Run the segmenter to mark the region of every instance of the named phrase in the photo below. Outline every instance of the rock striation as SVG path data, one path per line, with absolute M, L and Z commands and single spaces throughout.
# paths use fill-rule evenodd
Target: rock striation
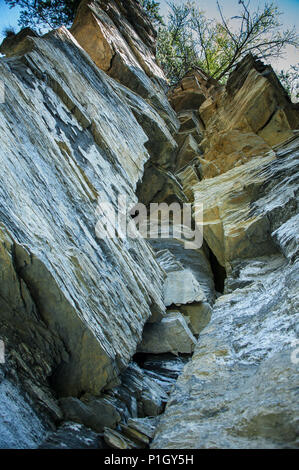
M 223 295 L 219 296 L 213 306 L 210 323 L 201 331 L 192 359 L 185 367 L 177 382 L 157 429 L 151 448 L 279 448 L 298 447 L 298 420 L 299 412 L 295 389 L 298 384 L 298 362 L 294 357 L 294 348 L 298 341 L 298 234 L 298 175 L 299 137 L 295 136 L 262 156 L 258 156 L 213 178 L 204 179 L 193 186 L 195 204 L 204 203 L 204 237 L 220 264 L 226 268 L 227 276 Z
M 127 366 L 141 339 L 144 323 L 149 319 L 161 318 L 165 312 L 161 286 L 164 273 L 155 260 L 152 250 L 143 239 L 99 238 L 95 230 L 98 219 L 98 202 L 104 201 L 116 206 L 120 194 L 125 195 L 132 206 L 138 201 L 134 193 L 146 162 L 150 157 L 146 144 L 149 138 L 135 116 L 142 115 L 158 129 L 162 140 L 171 147 L 175 145 L 166 125 L 156 111 L 142 98 L 115 82 L 97 67 L 65 27 L 41 37 L 22 36 L 22 46 L 1 61 L 1 77 L 5 86 L 5 103 L 1 104 L 1 233 L 1 338 L 6 344 L 7 372 L 18 369 L 18 380 L 26 384 L 21 386 L 52 418 L 61 419 L 61 414 L 49 385 L 61 396 L 76 396 L 85 392 L 97 394 L 116 385 L 121 371 Z
M 299 120 L 298 105 L 292 103 L 271 68 L 249 55 L 238 64 L 224 86 L 206 75 L 201 69 L 192 70 L 171 90 L 155 58 L 155 31 L 137 0 L 82 0 L 71 30 L 62 27 L 41 37 L 28 28 L 7 39 L 1 44 L 0 77 L 5 87 L 5 103 L 0 103 L 1 169 L 0 204 L 0 342 L 5 361 L 0 364 L 0 448 L 107 448 L 111 449 L 176 448 L 281 448 L 298 446 L 298 363 L 295 346 L 298 342 L 298 196 Z M 128 202 L 123 221 L 131 226 L 142 202 L 146 207 L 146 223 L 151 203 L 178 203 L 180 216 L 184 203 L 192 204 L 192 226 L 203 233 L 203 246 L 189 249 L 174 235 L 152 239 L 124 236 L 122 226 L 108 238 L 105 225 L 113 230 L 113 215 L 123 197 Z

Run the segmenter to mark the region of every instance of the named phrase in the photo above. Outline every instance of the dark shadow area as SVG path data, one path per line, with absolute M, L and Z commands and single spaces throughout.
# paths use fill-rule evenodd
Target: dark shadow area
M 208 246 L 208 249 L 209 259 L 214 279 L 215 289 L 218 292 L 223 294 L 224 290 L 224 286 L 226 277 L 227 277 L 225 268 L 219 264 L 219 263 L 216 257 L 210 248 Z
M 160 378 L 163 376 L 176 380 L 181 373 L 185 365 L 190 359 L 190 355 L 185 354 L 181 354 L 177 356 L 170 353 L 158 354 L 140 353 L 136 353 L 133 357 L 133 361 L 137 363 L 141 368 L 151 372 L 152 375 Z

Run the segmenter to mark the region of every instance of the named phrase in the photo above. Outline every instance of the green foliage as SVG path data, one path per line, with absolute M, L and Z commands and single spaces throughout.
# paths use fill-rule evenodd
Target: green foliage
M 160 6 L 159 2 L 158 2 L 154 0 L 138 0 L 141 5 L 144 9 L 148 16 L 153 22 L 155 25 L 164 24 L 163 20 L 159 12 Z
M 30 27 L 39 30 L 45 28 L 56 28 L 62 25 L 69 26 L 73 20 L 76 9 L 81 1 L 79 0 L 66 0 L 62 1 L 56 0 L 53 1 L 49 0 L 4 0 L 10 7 L 19 6 L 21 10 L 20 17 L 18 23 L 20 27 Z
M 255 11 L 250 7 L 250 0 L 238 0 L 236 16 L 228 19 L 223 12 L 221 5 L 217 0 L 219 13 L 221 20 L 208 19 L 195 2 L 188 1 L 179 3 L 173 2 L 169 4 L 170 10 L 166 27 L 159 27 L 157 56 L 171 83 L 175 83 L 191 68 L 197 66 L 204 70 L 213 77 L 221 81 L 225 80 L 228 74 L 240 59 L 249 52 L 261 59 L 268 60 L 275 57 L 281 57 L 287 45 L 298 46 L 298 36 L 294 28 L 283 31 L 279 19 L 281 13 L 273 3 L 266 3 Z
M 157 60 L 171 82 L 175 82 L 181 79 L 185 74 L 191 65 L 195 65 L 198 61 L 194 43 L 192 36 L 192 32 L 189 27 L 190 11 L 188 5 L 177 5 L 173 3 L 171 5 L 171 9 L 166 27 L 161 26 L 158 31 L 157 52 Z
M 160 3 L 155 0 L 138 0 L 149 17 L 158 28 L 157 59 L 164 70 L 171 83 L 176 83 L 193 67 L 200 67 L 211 76 L 223 82 L 237 62 L 245 55 L 250 52 L 260 58 L 266 60 L 276 57 L 281 57 L 287 45 L 298 46 L 298 36 L 295 29 L 282 30 L 279 20 L 281 13 L 273 3 L 266 2 L 263 6 L 255 10 L 250 6 L 250 0 L 236 0 L 236 8 L 237 14 L 231 18 L 226 17 L 219 2 L 217 2 L 220 18 L 220 22 L 213 19 L 208 19 L 198 5 L 199 0 L 195 1 L 174 1 L 169 4 L 170 11 L 165 25 L 159 11 Z M 70 26 L 73 19 L 80 0 L 51 1 L 47 0 L 5 0 L 10 7 L 19 6 L 21 10 L 19 21 L 21 27 L 30 27 L 39 30 L 46 28 L 56 28 L 62 25 Z M 290 70 L 281 76 L 287 86 L 293 79 L 294 70 Z
M 296 63 L 298 64 L 292 66 L 286 71 L 282 70 L 278 73 L 278 77 L 280 81 L 293 101 L 298 103 L 299 99 L 299 63 Z

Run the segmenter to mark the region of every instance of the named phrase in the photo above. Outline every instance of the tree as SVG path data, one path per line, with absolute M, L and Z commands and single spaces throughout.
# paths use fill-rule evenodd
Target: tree
M 293 101 L 299 101 L 299 63 L 295 64 L 297 65 L 293 65 L 286 71 L 282 70 L 277 74 L 280 81 L 286 90 Z
M 62 25 L 70 26 L 74 18 L 76 10 L 81 0 L 9 0 L 4 1 L 11 7 L 18 6 L 22 9 L 18 23 L 20 27 L 31 27 L 36 29 L 51 28 L 56 28 Z M 152 21 L 157 24 L 163 24 L 163 20 L 159 13 L 159 3 L 154 0 L 138 0 Z
M 190 27 L 190 9 L 189 5 L 177 5 L 172 2 L 168 19 L 168 23 L 166 27 L 160 26 L 158 33 L 157 48 L 157 59 L 160 65 L 171 82 L 175 82 L 180 80 L 190 68 L 198 62 L 198 58 Z
M 211 76 L 219 80 L 224 80 L 240 59 L 250 52 L 261 59 L 268 60 L 274 58 L 281 57 L 287 45 L 292 45 L 298 47 L 298 37 L 295 28 L 283 30 L 279 20 L 281 13 L 273 3 L 265 3 L 262 8 L 255 10 L 251 7 L 250 0 L 238 0 L 239 13 L 228 20 L 218 0 L 217 3 L 220 21 L 206 18 L 204 12 L 197 7 L 195 2 L 189 1 L 179 5 L 175 2 L 169 3 L 170 11 L 166 28 L 159 27 L 158 44 L 158 59 L 165 70 L 171 82 L 177 82 L 191 67 L 198 66 L 205 70 Z
M 161 24 L 165 25 L 164 24 L 162 17 L 159 12 L 160 8 L 160 3 L 154 0 L 138 0 L 141 5 L 150 19 L 151 19 L 153 23 L 157 25 Z
M 20 17 L 18 23 L 20 27 L 30 27 L 39 30 L 45 28 L 56 28 L 62 25 L 69 26 L 72 22 L 77 8 L 81 0 L 66 0 L 62 1 L 56 0 L 53 1 L 49 0 L 4 0 L 10 7 L 19 6 L 21 9 Z
M 279 20 L 282 13 L 278 9 L 272 2 L 266 2 L 256 10 L 251 5 L 251 0 L 236 0 L 238 13 L 231 18 L 227 18 L 218 0 L 219 21 L 208 19 L 204 13 L 196 4 L 201 0 L 169 3 L 170 11 L 165 25 L 159 11 L 159 2 L 155 0 L 138 0 L 147 14 L 158 28 L 157 59 L 164 70 L 171 83 L 176 83 L 193 67 L 198 66 L 211 76 L 221 81 L 225 81 L 228 75 L 235 66 L 237 62 L 249 52 L 261 59 L 268 60 L 282 56 L 287 45 L 298 47 L 299 40 L 295 28 L 283 30 Z M 80 0 L 5 0 L 10 7 L 18 5 L 21 9 L 19 24 L 22 27 L 30 26 L 38 30 L 45 28 L 57 28 L 63 24 L 67 26 L 71 25 L 73 19 Z M 284 80 L 290 80 L 293 72 L 289 71 Z

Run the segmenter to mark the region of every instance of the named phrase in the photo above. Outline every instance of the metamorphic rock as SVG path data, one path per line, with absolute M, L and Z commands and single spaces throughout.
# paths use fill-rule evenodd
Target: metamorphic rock
M 4 92 L 0 110 L 0 448 L 104 448 L 108 449 L 287 448 L 298 447 L 299 417 L 298 390 L 299 338 L 298 251 L 299 107 L 291 101 L 271 68 L 249 54 L 237 65 L 224 86 L 198 69 L 191 70 L 178 85 L 171 88 L 155 59 L 155 31 L 136 0 L 82 0 L 71 29 L 62 27 L 41 37 L 28 28 L 4 40 L 0 48 L 0 79 Z M 203 244 L 189 249 L 172 231 L 172 237 L 103 237 L 101 202 L 117 208 L 120 197 L 125 198 L 129 209 L 124 216 L 129 225 L 134 219 L 139 202 L 149 209 L 153 203 L 193 206 L 193 226 L 203 233 Z

